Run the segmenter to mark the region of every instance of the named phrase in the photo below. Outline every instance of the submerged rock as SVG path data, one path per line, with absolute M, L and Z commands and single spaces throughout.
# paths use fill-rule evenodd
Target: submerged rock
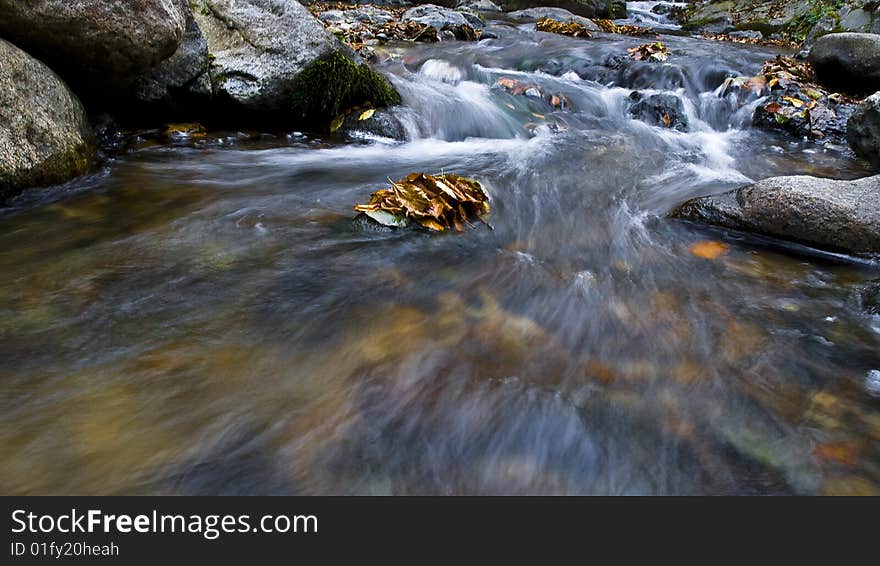
M 107 86 L 126 85 L 132 80 L 169 57 L 176 51 L 184 33 L 185 20 L 176 0 L 45 0 L 15 1 L 5 0 L 0 3 L 0 35 L 38 57 L 57 71 L 69 82 L 83 89 L 98 91 Z
M 864 310 L 873 315 L 880 315 L 880 280 L 875 280 L 861 289 L 859 294 L 861 304 Z
M 195 18 L 205 37 L 211 57 L 210 75 L 214 96 L 231 107 L 232 111 L 257 116 L 268 115 L 273 119 L 287 117 L 292 121 L 323 128 L 343 110 L 369 100 L 375 107 L 399 103 L 399 96 L 385 79 L 368 67 L 354 61 L 353 54 L 296 0 L 192 0 Z
M 829 88 L 852 94 L 866 94 L 880 90 L 880 35 L 859 33 L 837 33 L 823 36 L 817 40 L 810 52 L 809 58 L 815 69 L 818 81 Z
M 876 169 L 880 169 L 880 91 L 864 100 L 854 112 L 847 123 L 847 140 L 850 146 L 857 155 L 871 162 Z
M 632 116 L 649 124 L 656 126 L 668 128 L 684 132 L 688 131 L 689 126 L 682 100 L 677 96 L 665 93 L 655 94 L 646 97 L 641 93 L 637 91 L 630 95 L 630 104 L 628 111 Z
M 843 181 L 804 176 L 770 178 L 745 187 L 718 195 L 698 198 L 686 202 L 670 212 L 670 216 L 769 236 L 801 243 L 823 249 L 867 256 L 880 255 L 880 209 L 875 204 L 880 201 L 880 175 L 852 181 Z
M 89 165 L 95 150 L 90 127 L 81 103 L 56 74 L 45 65 L 11 44 L 0 38 L 0 154 L 0 200 L 28 187 L 60 183 L 83 173 Z

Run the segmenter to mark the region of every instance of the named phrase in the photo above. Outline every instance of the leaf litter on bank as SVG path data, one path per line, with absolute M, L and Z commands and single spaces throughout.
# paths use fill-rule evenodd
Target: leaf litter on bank
M 646 28 L 630 25 L 619 25 L 609 19 L 594 19 L 593 22 L 605 33 L 624 35 L 635 36 L 635 37 L 652 35 L 657 36 L 656 32 L 651 28 Z
M 571 37 L 588 38 L 592 37 L 591 33 L 581 24 L 573 21 L 563 22 L 546 17 L 538 20 L 535 25 L 536 31 L 552 33 Z
M 490 210 L 488 195 L 478 181 L 453 174 L 430 175 L 425 173 L 414 173 L 396 182 L 390 180 L 391 186 L 373 193 L 368 204 L 356 205 L 355 210 L 384 226 L 399 228 L 413 223 L 432 231 L 440 232 L 451 229 L 461 232 L 475 221 L 481 221 Z

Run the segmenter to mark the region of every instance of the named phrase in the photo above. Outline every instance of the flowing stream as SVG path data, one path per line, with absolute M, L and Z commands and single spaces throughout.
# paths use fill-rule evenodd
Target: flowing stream
M 754 75 L 776 50 L 664 35 L 672 56 L 666 64 L 604 65 L 645 39 L 598 34 L 590 41 L 534 32 L 533 25 L 490 21 L 496 40 L 393 46 L 379 67 L 403 94 L 404 106 L 397 110 L 411 141 L 220 132 L 191 144 L 144 144 L 109 161 L 99 173 L 61 187 L 31 190 L 0 212 L 0 487 L 3 493 L 613 494 L 876 493 L 880 486 L 880 320 L 863 310 L 857 289 L 880 273 L 876 265 L 765 239 L 668 220 L 665 212 L 686 198 L 723 191 L 768 176 L 799 173 L 850 179 L 868 174 L 843 148 L 798 141 L 751 128 L 752 106 L 717 96 L 725 75 Z M 352 222 L 353 207 L 388 182 L 414 171 L 453 172 L 483 181 L 492 198 L 491 223 L 456 235 L 367 229 Z M 680 132 L 645 124 L 626 113 L 633 89 L 681 97 L 691 130 Z M 567 100 L 565 109 L 493 86 L 503 76 Z M 726 243 L 727 253 L 710 260 L 691 254 L 693 244 L 706 240 Z

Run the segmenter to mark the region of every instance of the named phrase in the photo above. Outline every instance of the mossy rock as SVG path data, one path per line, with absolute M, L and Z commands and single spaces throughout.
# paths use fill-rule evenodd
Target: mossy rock
M 358 64 L 343 52 L 337 51 L 320 57 L 307 66 L 297 78 L 292 101 L 294 108 L 305 125 L 318 129 L 326 130 L 333 119 L 352 107 L 369 103 L 376 108 L 399 104 L 401 99 L 399 94 L 384 77 L 365 64 Z
M 64 182 L 85 172 L 91 163 L 95 153 L 94 138 L 82 104 L 54 72 L 40 62 L 6 41 L 0 39 L 0 122 L 3 126 L 0 130 L 0 201 L 23 189 Z

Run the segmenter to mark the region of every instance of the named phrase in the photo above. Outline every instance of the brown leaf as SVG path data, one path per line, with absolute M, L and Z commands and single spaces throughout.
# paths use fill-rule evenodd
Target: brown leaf
M 711 241 L 703 241 L 693 244 L 689 249 L 690 253 L 695 256 L 703 259 L 712 260 L 716 259 L 727 253 L 729 249 L 729 246 L 721 242 Z

